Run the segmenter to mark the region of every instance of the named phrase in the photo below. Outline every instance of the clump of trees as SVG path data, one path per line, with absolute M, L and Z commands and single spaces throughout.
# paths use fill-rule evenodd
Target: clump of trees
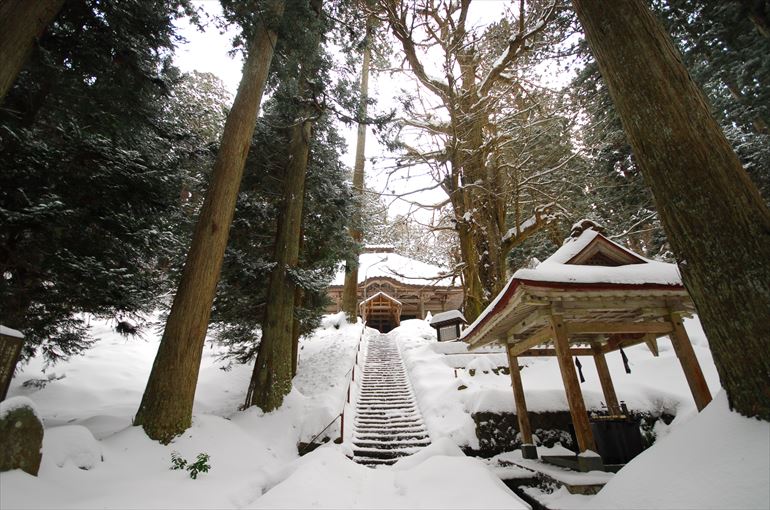
M 40 351 L 52 361 L 84 350 L 91 340 L 79 312 L 120 317 L 151 310 L 164 293 L 174 296 L 155 363 L 135 419 L 153 439 L 167 442 L 189 427 L 202 349 L 210 323 L 237 362 L 256 360 L 245 403 L 269 411 L 280 406 L 296 371 L 298 337 L 313 328 L 324 305 L 326 285 L 341 260 L 350 268 L 346 308 L 354 312 L 355 256 L 363 241 L 393 242 L 418 259 L 449 262 L 465 285 L 465 316 L 472 321 L 501 289 L 511 269 L 560 245 L 568 221 L 589 216 L 610 227 L 628 246 L 649 256 L 675 257 L 699 311 L 732 406 L 744 414 L 770 420 L 766 388 L 770 367 L 766 319 L 770 310 L 768 179 L 770 113 L 767 14 L 751 2 L 659 1 L 596 2 L 520 1 L 499 21 L 481 31 L 467 24 L 472 1 L 222 0 L 226 18 L 243 29 L 235 44 L 246 56 L 242 83 L 232 105 L 217 79 L 202 74 L 182 75 L 170 63 L 177 37 L 172 21 L 182 15 L 197 17 L 188 0 L 116 2 L 42 0 L 35 3 L 7 1 L 0 8 L 0 40 L 4 59 L 0 68 L 0 317 L 27 335 L 26 357 Z M 366 63 L 374 41 L 389 38 L 398 46 L 402 72 L 417 84 L 416 92 L 405 96 L 390 145 L 401 149 L 393 174 L 423 165 L 447 198 L 438 204 L 413 204 L 434 211 L 432 229 L 413 218 L 388 219 L 372 213 L 381 202 L 365 190 L 362 136 L 352 187 L 340 158 L 344 146 L 335 126 L 339 120 L 360 126 L 383 121 L 367 117 Z M 567 92 L 544 88 L 538 77 L 545 61 L 574 56 L 585 66 Z M 331 58 L 330 41 L 351 58 L 340 65 Z M 417 246 L 452 246 L 426 254 Z M 407 199 L 408 193 L 392 192 L 386 199 Z

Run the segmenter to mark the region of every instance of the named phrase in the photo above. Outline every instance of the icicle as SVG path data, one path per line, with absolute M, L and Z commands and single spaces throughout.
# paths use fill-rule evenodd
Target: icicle
M 575 359 L 575 364 L 578 370 L 579 375 L 580 383 L 584 383 L 585 381 L 582 371 L 582 365 L 578 358 L 576 356 Z
M 628 361 L 628 359 L 624 352 L 622 348 L 621 347 L 620 352 L 624 366 L 626 373 L 630 375 L 631 371 Z

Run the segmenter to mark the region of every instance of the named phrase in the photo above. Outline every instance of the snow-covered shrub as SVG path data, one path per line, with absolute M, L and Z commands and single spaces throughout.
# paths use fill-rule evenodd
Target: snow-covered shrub
M 347 320 L 345 312 L 339 312 L 335 314 L 324 315 L 321 319 L 321 327 L 325 329 L 329 329 L 331 328 L 338 329 L 343 325 L 347 324 Z
M 79 425 L 66 425 L 45 430 L 43 441 L 43 457 L 45 462 L 51 462 L 59 467 L 63 467 L 69 462 L 81 469 L 88 470 L 94 468 L 99 462 L 103 461 L 102 449 L 100 444 L 86 427 Z

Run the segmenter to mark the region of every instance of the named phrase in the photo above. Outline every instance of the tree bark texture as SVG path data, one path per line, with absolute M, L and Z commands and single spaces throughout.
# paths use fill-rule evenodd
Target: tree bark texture
M 64 4 L 64 0 L 3 0 L 0 4 L 0 105 L 4 100 L 6 95 L 12 86 L 37 41 L 55 18 Z
M 611 2 L 596 0 L 573 0 L 573 4 L 619 114 L 636 159 L 653 192 L 657 208 L 681 271 L 684 282 L 694 301 L 708 338 L 718 372 L 732 408 L 745 415 L 770 420 L 770 251 L 770 212 L 710 113 L 706 98 L 690 77 L 669 37 L 642 0 Z
M 350 229 L 351 238 L 359 245 L 363 239 L 363 232 L 361 228 L 361 224 L 364 190 L 364 182 L 366 127 L 364 120 L 367 113 L 367 107 L 369 72 L 371 56 L 371 15 L 366 23 L 367 36 L 364 47 L 360 87 L 360 93 L 359 118 L 353 176 L 353 192 L 358 198 L 353 225 Z M 349 322 L 355 322 L 358 315 L 358 259 L 354 260 L 346 260 L 345 275 L 342 300 L 342 309 L 346 314 Z
M 284 186 L 284 195 L 276 238 L 274 260 L 276 264 L 270 275 L 262 337 L 247 396 L 246 406 L 257 405 L 266 413 L 276 409 L 282 404 L 284 396 L 291 392 L 293 369 L 293 343 L 295 292 L 296 286 L 292 281 L 288 271 L 298 267 L 301 225 L 306 175 L 312 131 L 312 120 L 303 117 L 292 129 Z
M 189 427 L 191 423 L 193 403 L 204 342 L 244 167 L 277 39 L 277 33 L 263 22 L 257 28 L 250 46 L 241 82 L 231 110 L 227 118 L 211 181 L 194 233 L 180 282 L 153 367 L 134 424 L 143 426 L 150 438 L 166 443 Z M 268 11 L 277 19 L 283 14 L 283 0 L 271 0 Z

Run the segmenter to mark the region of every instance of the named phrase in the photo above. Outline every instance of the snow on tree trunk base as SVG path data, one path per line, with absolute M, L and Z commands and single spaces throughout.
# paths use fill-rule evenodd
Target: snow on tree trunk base
M 15 397 L 0 403 L 0 472 L 19 469 L 37 477 L 42 457 L 41 451 L 44 432 L 42 423 L 31 401 L 25 397 Z

